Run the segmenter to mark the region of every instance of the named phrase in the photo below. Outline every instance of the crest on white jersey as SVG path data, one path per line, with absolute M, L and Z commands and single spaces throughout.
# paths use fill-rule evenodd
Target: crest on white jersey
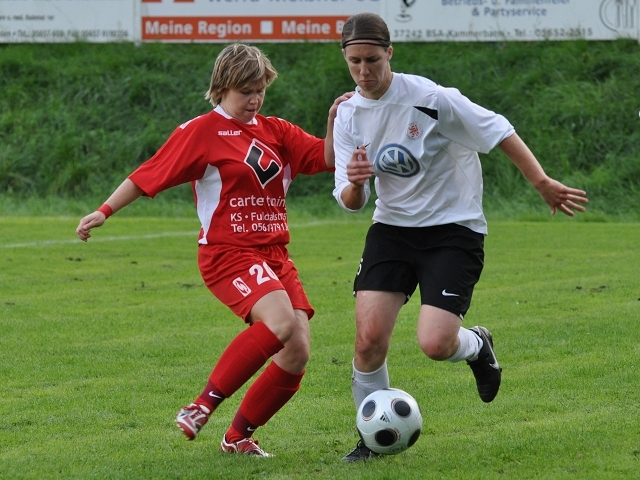
M 418 123 L 413 122 L 408 125 L 406 133 L 407 137 L 411 140 L 415 140 L 419 139 L 422 135 L 424 130 L 422 126 Z
M 379 152 L 374 162 L 376 169 L 389 174 L 402 177 L 410 177 L 416 175 L 420 169 L 420 164 L 404 146 L 397 144 L 390 144 L 383 147 Z

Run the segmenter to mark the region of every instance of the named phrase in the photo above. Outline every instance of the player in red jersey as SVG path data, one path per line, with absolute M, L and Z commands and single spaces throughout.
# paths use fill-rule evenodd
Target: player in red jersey
M 337 98 L 329 111 L 326 139 L 321 139 L 280 118 L 259 116 L 266 89 L 278 75 L 266 56 L 256 47 L 232 43 L 217 56 L 206 98 L 216 107 L 212 111 L 180 125 L 153 157 L 144 163 L 125 180 L 98 210 L 81 219 L 76 232 L 81 241 L 88 241 L 92 228 L 102 226 L 108 217 L 143 195 L 154 197 L 157 193 L 180 184 L 191 182 L 202 228 L 199 235 L 198 262 L 203 279 L 213 294 L 249 325 L 225 349 L 216 364 L 202 393 L 189 405 L 181 409 L 176 418 L 177 425 L 191 441 L 221 402 L 239 389 L 271 358 L 271 362 L 248 389 L 230 426 L 222 440 L 220 451 L 269 457 L 252 437 L 253 432 L 268 421 L 298 390 L 309 357 L 310 337 L 308 321 L 314 313 L 286 248 L 290 238 L 287 223 L 285 197 L 291 181 L 299 174 L 313 174 L 333 169 L 334 161 L 332 132 L 338 104 L 350 97 L 350 93 Z

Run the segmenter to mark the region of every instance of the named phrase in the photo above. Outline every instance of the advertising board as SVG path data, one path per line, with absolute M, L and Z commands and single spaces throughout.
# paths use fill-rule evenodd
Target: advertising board
M 584 39 L 589 40 L 610 40 L 622 37 L 638 39 L 639 0 L 0 0 L 0 42 L 65 42 L 78 40 L 93 42 L 131 41 L 136 42 L 274 42 L 335 41 L 339 39 L 344 21 L 353 14 L 368 11 L 380 14 L 387 21 L 393 42 L 474 41 L 523 41 Z
M 0 0 L 0 43 L 29 43 L 65 42 L 78 40 L 94 42 L 137 41 L 135 27 L 137 23 L 134 19 L 138 2 L 133 0 Z
M 574 40 L 580 38 L 591 40 L 609 40 L 623 37 L 638 38 L 638 0 L 389 0 L 384 3 L 386 8 L 383 16 L 387 21 L 393 41 L 505 41 Z

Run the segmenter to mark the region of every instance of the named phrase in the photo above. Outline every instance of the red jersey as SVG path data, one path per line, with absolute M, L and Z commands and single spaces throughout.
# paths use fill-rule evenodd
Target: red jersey
M 287 223 L 285 197 L 290 183 L 299 174 L 313 174 L 327 170 L 324 155 L 324 140 L 311 135 L 286 120 L 258 115 L 251 124 L 242 123 L 230 117 L 218 106 L 215 110 L 195 118 L 179 126 L 154 156 L 139 167 L 129 177 L 146 195 L 153 197 L 159 192 L 180 184 L 191 182 L 202 227 L 199 238 L 199 244 L 228 244 L 246 247 L 274 244 L 287 244 L 290 238 Z

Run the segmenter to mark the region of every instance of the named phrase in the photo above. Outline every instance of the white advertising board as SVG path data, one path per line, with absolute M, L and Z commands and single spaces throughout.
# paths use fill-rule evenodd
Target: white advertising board
M 94 42 L 136 41 L 134 32 L 137 0 L 0 0 L 0 43 L 20 43 L 35 42 L 40 43 L 73 41 L 77 39 Z
M 571 40 L 582 38 L 589 40 L 608 40 L 623 37 L 638 38 L 638 0 L 387 0 L 384 16 L 388 24 L 393 41 L 502 41 Z
M 443 41 L 520 41 L 585 39 L 590 40 L 607 40 L 625 37 L 638 39 L 640 0 L 0 0 L 0 43 L 21 42 L 66 42 L 78 39 L 93 42 L 134 41 L 189 42 L 229 42 L 236 41 L 261 42 L 339 41 L 343 23 L 351 14 L 367 11 L 378 13 L 388 22 L 393 42 L 414 41 L 420 42 Z

